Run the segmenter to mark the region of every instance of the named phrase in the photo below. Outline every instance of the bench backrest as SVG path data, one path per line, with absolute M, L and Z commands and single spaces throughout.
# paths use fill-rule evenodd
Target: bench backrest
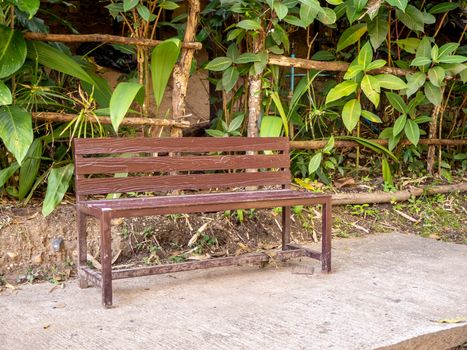
M 236 137 L 222 138 L 196 137 L 174 138 L 140 138 L 112 138 L 74 139 L 75 187 L 78 201 L 85 200 L 88 195 L 133 192 L 168 192 L 176 190 L 227 189 L 251 186 L 289 186 L 291 179 L 290 171 L 289 142 L 287 138 L 258 138 Z M 247 169 L 258 169 L 258 172 L 248 172 Z

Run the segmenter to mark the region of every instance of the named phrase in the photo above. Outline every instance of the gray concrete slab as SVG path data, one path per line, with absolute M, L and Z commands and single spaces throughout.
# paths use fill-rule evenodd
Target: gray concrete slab
M 50 292 L 51 285 L 47 283 L 21 287 L 17 292 L 0 294 L 0 349 L 357 349 L 372 349 L 397 343 L 410 338 L 463 325 L 439 324 L 437 320 L 467 316 L 467 246 L 439 242 L 414 236 L 398 234 L 385 234 L 359 239 L 334 240 L 334 273 L 329 275 L 320 274 L 318 262 L 307 259 L 297 260 L 284 266 L 266 268 L 248 267 L 226 268 L 114 281 L 114 309 L 106 310 L 101 307 L 99 291 L 94 288 L 80 290 L 75 280 L 67 283 L 65 288 Z M 467 336 L 467 328 L 457 328 L 457 333 Z M 315 274 L 299 274 L 314 268 Z

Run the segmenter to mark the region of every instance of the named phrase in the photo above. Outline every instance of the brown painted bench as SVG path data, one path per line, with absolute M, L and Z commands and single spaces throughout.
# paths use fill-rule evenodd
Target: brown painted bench
M 111 220 L 115 218 L 157 215 L 223 211 L 235 209 L 265 208 L 282 207 L 282 249 L 274 254 L 275 259 L 281 260 L 305 256 L 321 260 L 323 272 L 331 272 L 331 196 L 290 190 L 291 176 L 290 172 L 289 143 L 287 138 L 239 138 L 122 138 L 74 139 L 75 182 L 78 235 L 78 269 L 80 288 L 86 288 L 89 283 L 101 287 L 103 305 L 109 308 L 112 304 L 112 280 L 124 278 L 241 264 L 267 262 L 273 255 L 264 253 L 256 253 L 198 261 L 116 270 L 111 268 Z M 322 253 L 290 244 L 290 207 L 297 205 L 322 205 Z M 86 220 L 89 215 L 100 220 L 100 235 L 101 272 L 87 266 L 87 245 Z M 106 199 L 93 199 L 92 195 L 137 192 L 147 195 L 134 198 Z M 114 177 L 118 173 L 127 173 L 127 177 Z M 199 193 L 198 190 L 208 190 L 209 193 Z

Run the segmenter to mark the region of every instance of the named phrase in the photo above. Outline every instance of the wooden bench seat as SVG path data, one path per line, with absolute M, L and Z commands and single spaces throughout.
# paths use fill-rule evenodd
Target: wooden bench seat
M 271 254 L 258 253 L 199 261 L 112 271 L 111 262 L 111 218 L 204 212 L 214 212 L 237 209 L 265 208 L 282 207 L 282 250 L 275 253 L 275 257 L 280 260 L 296 257 L 305 256 L 321 260 L 323 272 L 331 272 L 331 196 L 298 191 L 289 189 L 291 178 L 290 172 L 289 143 L 285 138 L 107 138 L 103 139 L 74 139 L 75 187 L 77 198 L 78 250 L 79 257 L 78 268 L 80 287 L 85 288 L 90 283 L 102 287 L 102 304 L 109 308 L 112 304 L 112 280 L 122 278 L 248 263 L 260 263 L 271 259 Z M 323 208 L 322 228 L 323 236 L 321 253 L 290 244 L 290 206 L 311 205 L 321 204 Z M 87 256 L 86 219 L 90 215 L 100 220 L 100 230 L 101 272 L 87 267 Z M 92 199 L 92 195 L 102 195 L 130 192 L 132 196 L 142 194 L 136 198 Z M 208 193 L 188 193 L 197 190 L 216 191 Z M 264 188 L 251 190 L 252 186 Z

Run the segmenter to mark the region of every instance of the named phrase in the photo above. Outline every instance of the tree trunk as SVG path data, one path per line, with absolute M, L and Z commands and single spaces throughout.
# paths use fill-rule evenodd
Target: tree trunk
M 173 117 L 176 121 L 186 114 L 186 97 L 189 78 L 192 61 L 195 49 L 182 47 L 180 63 L 174 66 L 173 75 L 173 86 L 172 99 Z M 184 37 L 184 43 L 195 41 L 198 22 L 198 18 L 200 10 L 200 5 L 199 0 L 189 0 L 188 2 L 189 14 L 186 26 L 186 29 Z M 172 128 L 171 136 L 179 137 L 182 136 L 181 130 L 177 128 Z
M 258 74 L 250 75 L 248 79 L 249 85 L 248 110 L 248 122 L 247 137 L 257 137 L 259 133 L 258 132 L 258 122 L 260 115 L 261 110 L 262 94 L 262 73 Z M 256 53 L 262 52 L 264 49 L 264 33 L 261 31 L 254 37 L 253 42 L 253 52 Z

